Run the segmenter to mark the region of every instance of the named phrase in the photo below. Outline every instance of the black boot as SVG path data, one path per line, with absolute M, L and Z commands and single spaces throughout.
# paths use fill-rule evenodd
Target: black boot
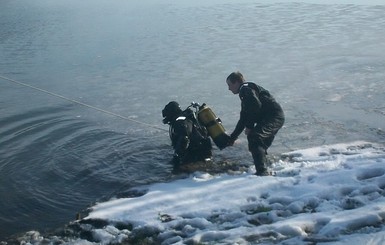
M 257 173 L 256 171 L 255 175 L 260 176 L 270 176 L 271 174 L 265 169 L 261 170 L 257 170 Z
M 255 174 L 259 176 L 265 176 L 269 175 L 269 174 L 266 167 L 267 160 L 266 155 L 266 151 L 263 147 L 259 146 L 253 150 L 252 155 L 254 161 L 255 169 L 256 167 L 256 172 Z

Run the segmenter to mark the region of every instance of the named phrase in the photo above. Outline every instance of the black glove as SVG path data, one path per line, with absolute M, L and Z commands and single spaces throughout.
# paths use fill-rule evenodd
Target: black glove
M 237 136 L 233 134 L 231 134 L 230 137 L 229 144 L 230 142 L 231 146 L 233 145 L 236 140 L 237 140 L 238 136 Z
M 228 139 L 226 147 L 229 146 L 233 146 L 234 143 L 236 139 L 236 137 L 234 137 L 231 135 L 227 137 L 229 138 Z
M 181 163 L 181 159 L 177 153 L 174 153 L 173 157 L 172 162 L 174 166 L 175 167 L 179 166 Z

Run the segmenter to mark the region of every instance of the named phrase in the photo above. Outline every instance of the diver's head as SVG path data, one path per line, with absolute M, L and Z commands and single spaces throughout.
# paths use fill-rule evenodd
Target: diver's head
M 168 124 L 172 121 L 176 119 L 182 112 L 182 111 L 179 105 L 176 101 L 171 101 L 166 105 L 162 111 L 163 121 L 164 124 Z

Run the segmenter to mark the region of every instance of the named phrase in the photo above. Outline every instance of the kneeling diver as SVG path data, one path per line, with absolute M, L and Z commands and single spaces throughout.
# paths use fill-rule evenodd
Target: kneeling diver
M 205 127 L 200 125 L 192 109 L 188 108 L 184 112 L 176 101 L 171 101 L 166 105 L 162 111 L 163 123 L 170 125 L 170 137 L 174 151 L 173 162 L 174 166 L 184 163 L 189 163 L 199 161 L 204 161 L 212 157 L 212 145 L 207 131 Z

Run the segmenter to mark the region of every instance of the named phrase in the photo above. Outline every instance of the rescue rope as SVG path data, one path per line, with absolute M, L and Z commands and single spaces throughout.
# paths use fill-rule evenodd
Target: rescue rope
M 97 111 L 117 117 L 126 120 L 149 127 L 160 130 L 169 132 L 167 131 L 169 130 L 162 128 L 158 127 L 154 125 L 149 124 L 130 118 L 120 115 L 116 113 L 105 110 L 85 103 L 72 99 L 56 93 L 43 89 L 15 80 L 0 75 L 0 78 L 25 87 L 29 87 L 30 88 L 50 95 L 67 101 L 93 109 Z

